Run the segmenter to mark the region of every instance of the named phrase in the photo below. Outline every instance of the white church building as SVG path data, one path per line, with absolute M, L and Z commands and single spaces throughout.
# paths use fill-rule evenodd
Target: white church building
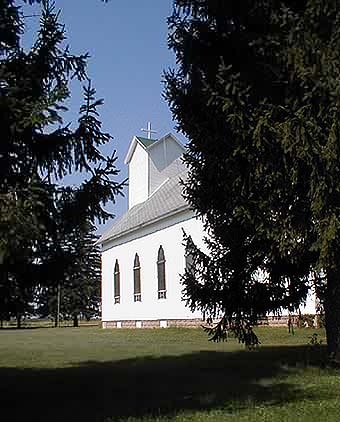
M 182 299 L 181 276 L 184 272 L 186 263 L 185 250 L 183 243 L 183 230 L 192 237 L 198 247 L 205 249 L 203 241 L 204 234 L 202 221 L 198 220 L 182 196 L 181 179 L 185 179 L 187 171 L 181 157 L 185 149 L 175 136 L 169 134 L 158 140 L 154 140 L 137 136 L 133 137 L 125 162 L 129 168 L 129 209 L 98 241 L 102 246 L 102 328 L 124 328 L 198 326 L 203 323 L 201 312 L 191 312 Z M 315 313 L 315 300 L 311 295 L 302 313 Z
M 129 166 L 129 210 L 98 240 L 102 247 L 102 324 L 104 328 L 115 327 L 147 327 L 196 326 L 202 324 L 202 316 L 200 312 L 192 313 L 182 299 L 181 276 L 184 272 L 186 263 L 185 250 L 183 243 L 183 230 L 193 238 L 197 245 L 203 247 L 203 225 L 194 215 L 182 195 L 180 180 L 185 178 L 187 172 L 181 158 L 185 148 L 171 133 L 158 140 L 134 136 L 124 162 Z

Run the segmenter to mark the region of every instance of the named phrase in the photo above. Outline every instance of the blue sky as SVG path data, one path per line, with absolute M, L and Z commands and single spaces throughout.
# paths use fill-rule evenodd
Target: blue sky
M 133 135 L 143 135 L 140 129 L 146 127 L 148 121 L 152 121 L 152 125 L 157 131 L 156 137 L 160 137 L 170 132 L 175 133 L 175 124 L 163 96 L 162 74 L 164 70 L 174 66 L 174 55 L 167 47 L 167 18 L 172 12 L 172 0 L 111 0 L 107 3 L 97 0 L 55 0 L 56 8 L 61 10 L 60 20 L 66 25 L 67 42 L 72 52 L 77 54 L 86 52 L 90 54 L 88 72 L 97 91 L 97 96 L 104 99 L 104 105 L 99 109 L 104 129 L 115 138 L 103 151 L 109 155 L 115 148 L 117 152 L 121 179 L 127 178 L 127 169 L 123 162 Z M 72 121 L 76 122 L 81 101 L 81 87 L 73 86 L 72 97 L 68 105 L 70 110 L 65 122 Z M 127 210 L 127 194 L 123 199 L 118 198 L 117 202 L 111 210 L 118 217 Z M 25 18 L 26 30 L 29 35 L 35 32 L 38 22 L 38 17 Z M 28 15 L 38 13 L 39 6 L 25 6 L 24 13 Z M 105 228 L 101 225 L 98 232 L 102 232 Z M 180 140 L 185 141 L 183 137 L 179 136 Z M 111 220 L 106 226 L 112 224 Z

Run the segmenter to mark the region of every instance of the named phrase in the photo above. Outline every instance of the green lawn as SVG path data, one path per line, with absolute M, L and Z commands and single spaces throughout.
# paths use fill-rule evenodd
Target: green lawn
M 309 345 L 310 338 L 315 331 L 311 329 L 296 330 L 295 336 L 288 334 L 286 329 L 274 328 L 259 328 L 258 332 L 262 343 L 259 349 L 251 352 L 247 351 L 234 340 L 224 343 L 215 344 L 207 341 L 206 334 L 199 329 L 119 330 L 104 330 L 94 327 L 76 328 L 35 328 L 21 330 L 9 329 L 0 330 L 0 389 L 1 421 L 40 421 L 81 422 L 108 421 L 191 421 L 335 421 L 340 421 L 340 372 L 334 369 L 324 368 L 322 364 L 325 352 L 324 347 L 313 347 Z M 320 329 L 318 336 L 325 344 L 324 333 Z

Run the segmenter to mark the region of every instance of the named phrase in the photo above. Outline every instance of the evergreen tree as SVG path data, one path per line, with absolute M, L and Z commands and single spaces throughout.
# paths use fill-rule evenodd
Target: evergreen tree
M 3 0 L 0 5 L 0 122 L 2 131 L 0 157 L 0 288 L 11 291 L 11 283 L 22 286 L 21 291 L 27 291 L 26 287 L 50 281 L 62 281 L 69 267 L 64 243 L 81 224 L 106 221 L 111 215 L 102 208 L 108 202 L 114 202 L 116 195 L 121 193 L 123 184 L 116 181 L 117 173 L 115 151 L 111 157 L 104 157 L 99 148 L 111 140 L 111 136 L 102 131 L 97 108 L 103 103 L 97 99 L 86 72 L 87 54 L 76 56 L 71 54 L 68 47 L 64 47 L 65 36 L 64 27 L 58 22 L 58 13 L 50 1 L 43 0 L 39 31 L 33 47 L 27 52 L 20 46 L 24 28 L 24 19 L 20 8 L 14 0 Z M 84 84 L 84 103 L 80 108 L 80 115 L 76 128 L 63 124 L 64 103 L 70 95 L 69 86 L 70 79 L 75 79 Z M 76 187 L 65 185 L 64 177 L 75 172 L 83 172 L 86 178 Z M 25 278 L 20 268 L 25 268 Z
M 176 0 L 173 14 L 169 19 L 170 30 L 169 45 L 176 53 L 178 70 L 166 72 L 167 97 L 179 128 L 190 140 L 185 158 L 190 170 L 184 193 L 192 206 L 203 219 L 211 237 L 207 242 L 209 253 L 204 255 L 187 237 L 187 246 L 194 263 L 184 278 L 185 294 L 192 309 L 199 308 L 212 318 L 221 313 L 224 317 L 211 332 L 214 339 L 224 338 L 226 330 L 234 330 L 241 340 L 251 345 L 258 341 L 250 328 L 268 312 L 280 313 L 284 308 L 293 312 L 304 302 L 314 273 L 319 274 L 312 283 L 324 305 L 329 356 L 340 358 L 340 173 L 339 169 L 340 17 L 340 2 L 333 0 L 305 0 L 297 2 L 289 0 L 234 1 L 210 0 Z
M 58 296 L 59 294 L 60 306 L 59 312 L 64 319 L 72 319 L 74 327 L 78 326 L 78 321 L 79 315 L 89 320 L 90 317 L 98 314 L 100 305 L 100 287 L 101 273 L 100 248 L 94 244 L 98 238 L 95 234 L 95 228 L 90 222 L 85 222 L 76 227 L 73 232 L 63 237 L 62 248 L 63 253 L 58 256 L 54 253 L 54 249 L 53 244 L 45 267 L 47 271 L 44 285 L 40 286 L 36 295 L 36 299 L 39 304 L 38 312 L 42 317 L 53 316 L 56 327 L 58 319 Z M 49 270 L 52 265 L 57 269 L 57 276 L 53 278 L 49 276 Z M 62 262 L 60 266 L 60 259 Z
M 100 248 L 94 244 L 98 237 L 95 234 L 95 227 L 90 225 L 85 225 L 74 232 L 76 237 L 72 243 L 74 248 L 74 257 L 73 268 L 71 267 L 69 280 L 63 288 L 62 302 L 62 308 L 66 314 L 72 318 L 73 322 L 73 326 L 78 326 L 78 317 L 82 316 L 88 319 L 99 312 L 100 300 L 101 265 L 100 252 Z

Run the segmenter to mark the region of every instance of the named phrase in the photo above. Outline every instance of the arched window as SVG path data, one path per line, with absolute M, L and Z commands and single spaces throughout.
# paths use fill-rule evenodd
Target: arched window
M 158 299 L 166 299 L 166 288 L 165 267 L 165 258 L 164 251 L 162 246 L 160 246 L 158 252 L 157 266 L 158 284 Z
M 114 268 L 114 303 L 116 304 L 120 303 L 120 273 L 118 260 L 116 260 Z
M 134 279 L 134 302 L 140 302 L 141 300 L 141 273 L 140 275 L 141 270 L 139 258 L 138 254 L 137 253 L 135 254 L 133 271 Z

